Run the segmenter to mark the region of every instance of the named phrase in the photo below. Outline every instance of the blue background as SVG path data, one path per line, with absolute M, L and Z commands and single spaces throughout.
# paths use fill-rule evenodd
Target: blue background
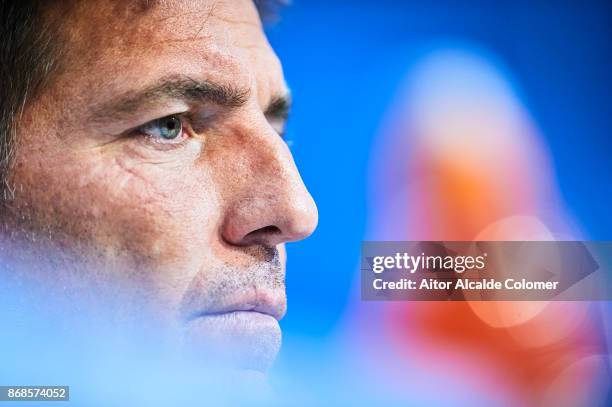
M 448 43 L 464 42 L 490 51 L 508 68 L 551 151 L 563 198 L 570 213 L 585 230 L 590 239 L 609 240 L 612 218 L 609 214 L 612 190 L 609 180 L 612 168 L 610 153 L 612 130 L 612 6 L 604 1 L 525 1 L 503 2 L 471 1 L 402 2 L 388 0 L 366 1 L 343 1 L 297 0 L 281 12 L 281 20 L 267 29 L 269 39 L 282 61 L 295 102 L 289 129 L 295 159 L 305 182 L 318 204 L 320 218 L 317 230 L 309 240 L 288 245 L 289 258 L 287 281 L 289 311 L 282 323 L 285 335 L 284 352 L 290 352 L 295 338 L 320 338 L 332 333 L 349 298 L 367 220 L 366 186 L 369 152 L 382 118 L 412 60 L 423 48 Z

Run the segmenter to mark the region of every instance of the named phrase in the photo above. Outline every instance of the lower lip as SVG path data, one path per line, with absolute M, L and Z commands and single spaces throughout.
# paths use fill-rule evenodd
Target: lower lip
M 235 311 L 207 314 L 203 314 L 189 321 L 189 324 L 213 324 L 220 327 L 243 328 L 265 327 L 271 325 L 278 326 L 278 321 L 273 316 L 256 311 L 248 311 L 238 310 L 240 311 Z
M 281 339 L 281 331 L 278 321 L 270 315 L 254 311 L 232 311 L 232 312 L 213 314 L 205 314 L 188 322 L 185 328 L 186 342 L 190 350 L 199 355 L 208 362 L 212 360 L 221 364 L 264 371 L 268 369 L 274 360 L 280 347 Z

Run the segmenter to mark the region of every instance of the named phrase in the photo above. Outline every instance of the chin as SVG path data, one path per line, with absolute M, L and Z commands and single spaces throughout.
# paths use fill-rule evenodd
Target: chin
M 273 316 L 255 311 L 235 311 L 201 316 L 190 321 L 186 324 L 184 332 L 184 341 L 187 351 L 192 359 L 204 364 L 204 367 L 236 369 L 251 374 L 267 372 L 273 363 L 280 349 L 281 343 L 281 330 L 278 322 Z

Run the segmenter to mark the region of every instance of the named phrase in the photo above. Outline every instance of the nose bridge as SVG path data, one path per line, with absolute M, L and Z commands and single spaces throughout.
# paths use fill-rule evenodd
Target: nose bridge
M 264 119 L 242 129 L 239 141 L 233 156 L 230 160 L 234 161 L 233 167 L 228 175 L 232 180 L 233 189 L 227 194 L 228 208 L 224 225 L 224 232 L 226 239 L 238 244 L 253 244 L 255 240 L 267 245 L 274 245 L 288 241 L 300 240 L 314 231 L 318 217 L 316 207 L 299 174 L 288 147 Z
M 264 198 L 270 202 L 275 196 L 277 200 L 287 199 L 290 195 L 288 190 L 292 189 L 294 193 L 305 188 L 288 148 L 282 139 L 266 124 L 257 124 L 247 129 L 241 141 L 242 147 L 242 162 L 241 169 L 243 173 L 239 177 L 242 183 L 241 187 L 243 194 L 252 198 Z

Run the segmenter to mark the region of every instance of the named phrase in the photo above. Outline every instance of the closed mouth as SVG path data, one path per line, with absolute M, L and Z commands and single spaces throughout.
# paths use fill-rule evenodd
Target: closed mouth
M 270 316 L 279 321 L 285 315 L 286 305 L 284 291 L 254 288 L 253 290 L 212 300 L 205 300 L 201 306 L 193 306 L 194 311 L 184 313 L 184 321 L 189 322 L 199 318 L 213 316 L 219 316 L 239 312 L 249 312 L 258 313 Z

